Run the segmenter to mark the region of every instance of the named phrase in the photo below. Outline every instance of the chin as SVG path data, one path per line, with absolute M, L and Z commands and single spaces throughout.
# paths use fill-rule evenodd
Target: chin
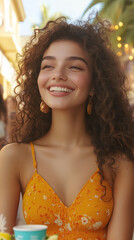
M 56 103 L 52 103 L 54 104 L 48 104 L 49 107 L 53 110 L 66 110 L 70 109 L 70 104 Z
M 69 110 L 71 108 L 59 107 L 52 107 L 52 109 L 51 107 L 52 111 L 62 111 Z

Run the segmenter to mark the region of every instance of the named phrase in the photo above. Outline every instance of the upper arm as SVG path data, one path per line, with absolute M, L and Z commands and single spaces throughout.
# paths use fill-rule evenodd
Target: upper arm
M 16 226 L 16 219 L 19 201 L 20 191 L 19 172 L 19 165 L 16 160 L 15 154 L 15 150 L 13 146 L 11 145 L 12 146 L 7 146 L 2 149 L 0 153 L 0 216 L 2 213 L 6 220 L 6 231 L 12 233 L 13 231 L 12 229 L 15 224 Z
M 107 240 L 117 240 L 121 239 L 122 240 L 132 240 L 133 227 L 134 209 L 134 163 L 126 160 L 125 160 L 120 163 L 114 183 L 114 207 L 112 217 L 111 219 L 108 227 Z

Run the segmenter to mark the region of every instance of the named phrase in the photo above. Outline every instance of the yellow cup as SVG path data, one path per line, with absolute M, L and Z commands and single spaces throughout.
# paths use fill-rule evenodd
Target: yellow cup
M 0 240 L 11 240 L 11 235 L 7 233 L 4 233 L 0 232 Z

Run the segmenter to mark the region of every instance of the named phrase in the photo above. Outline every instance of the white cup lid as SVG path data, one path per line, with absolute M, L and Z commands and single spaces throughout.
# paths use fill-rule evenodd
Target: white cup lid
M 31 224 L 32 225 L 28 224 L 26 225 L 21 225 L 15 226 L 14 225 L 13 230 L 22 231 L 35 231 L 46 230 L 48 227 L 45 225 Z

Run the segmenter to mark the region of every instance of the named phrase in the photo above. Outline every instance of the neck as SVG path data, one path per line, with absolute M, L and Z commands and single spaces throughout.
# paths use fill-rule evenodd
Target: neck
M 47 140 L 55 145 L 59 145 L 64 147 L 68 147 L 72 148 L 76 146 L 89 145 L 90 143 L 89 136 L 86 131 L 85 118 L 85 111 L 84 109 L 80 110 L 82 111 L 74 109 L 72 110 L 68 109 L 70 110 L 53 110 L 52 115 L 52 124 L 50 130 L 47 135 Z

